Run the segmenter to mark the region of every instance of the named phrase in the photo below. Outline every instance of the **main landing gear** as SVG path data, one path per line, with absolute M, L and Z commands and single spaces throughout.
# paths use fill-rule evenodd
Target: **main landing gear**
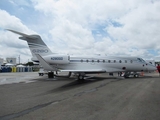
M 69 78 L 71 76 L 72 72 L 70 72 L 66 75 L 61 75 L 57 72 L 59 71 L 49 71 L 48 74 L 48 78 L 60 77 Z
M 50 71 L 52 72 L 48 72 L 48 78 L 54 78 L 54 72 Z
M 79 73 L 78 76 L 78 80 L 84 80 L 85 74 L 86 73 Z
M 84 76 L 80 75 L 78 75 L 78 80 L 84 80 Z

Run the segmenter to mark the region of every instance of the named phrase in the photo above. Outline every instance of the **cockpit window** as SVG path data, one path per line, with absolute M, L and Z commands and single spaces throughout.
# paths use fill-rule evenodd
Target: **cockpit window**
M 137 58 L 138 61 L 141 62 L 146 62 L 141 58 Z
M 141 62 L 141 59 L 139 58 L 136 59 L 140 62 Z

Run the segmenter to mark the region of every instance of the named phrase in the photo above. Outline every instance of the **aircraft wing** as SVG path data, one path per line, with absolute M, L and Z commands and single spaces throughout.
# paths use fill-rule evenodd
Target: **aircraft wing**
M 106 70 L 102 69 L 91 69 L 85 70 L 87 69 L 82 70 L 84 69 L 78 70 L 59 70 L 63 72 L 63 71 L 66 72 L 74 72 L 81 73 L 79 72 L 90 73 L 103 73 L 108 72 L 106 73 L 115 72 L 121 72 L 125 71 L 125 70 L 113 68 L 106 68 Z
M 87 73 L 105 73 L 106 71 L 107 70 L 99 69 L 91 69 L 85 70 L 87 69 L 83 69 L 79 70 L 59 70 L 62 72 L 73 72 L 78 73 L 82 72 Z
M 115 72 L 122 72 L 126 71 L 121 69 L 115 68 L 107 68 L 105 69 L 90 69 L 86 70 L 88 69 L 74 70 L 59 70 L 62 72 L 74 72 L 81 73 L 79 72 L 90 73 L 103 73 L 108 72 L 106 73 Z
M 87 73 L 104 73 L 108 72 L 106 73 L 117 72 L 124 72 L 125 70 L 114 68 L 108 68 L 104 69 L 88 69 L 74 70 L 59 70 L 62 72 L 69 72 L 82 73 L 80 72 Z

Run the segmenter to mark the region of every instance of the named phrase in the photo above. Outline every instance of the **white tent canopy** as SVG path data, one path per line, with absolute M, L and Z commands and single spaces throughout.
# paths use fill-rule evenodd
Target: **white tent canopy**
M 5 66 L 15 66 L 15 65 L 10 63 L 6 63 Z
M 15 67 L 26 67 L 23 65 L 18 65 Z

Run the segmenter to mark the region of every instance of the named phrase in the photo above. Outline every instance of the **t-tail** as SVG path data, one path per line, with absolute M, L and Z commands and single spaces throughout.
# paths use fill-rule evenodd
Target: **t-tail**
M 36 54 L 39 54 L 40 56 L 44 56 L 48 55 L 53 54 L 52 52 L 48 47 L 43 41 L 39 35 L 29 35 L 19 32 L 13 30 L 7 29 L 7 30 L 17 34 L 22 36 L 20 37 L 19 38 L 19 39 L 27 41 L 29 47 L 33 57 L 32 58 L 33 61 L 37 62 L 39 61 L 36 56 Z

